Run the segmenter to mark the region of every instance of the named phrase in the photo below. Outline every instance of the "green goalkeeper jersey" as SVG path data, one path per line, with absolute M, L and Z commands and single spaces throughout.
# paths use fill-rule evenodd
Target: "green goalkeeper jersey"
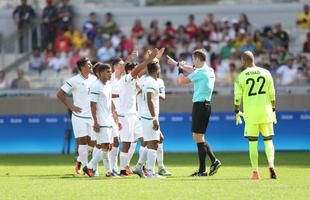
M 245 123 L 252 124 L 273 123 L 273 116 L 272 105 L 271 101 L 275 101 L 275 91 L 272 77 L 269 71 L 259 67 L 255 66 L 256 67 L 250 67 L 241 72 L 235 82 L 234 87 L 234 101 L 235 105 L 240 105 L 243 101 L 243 108 L 244 116 Z

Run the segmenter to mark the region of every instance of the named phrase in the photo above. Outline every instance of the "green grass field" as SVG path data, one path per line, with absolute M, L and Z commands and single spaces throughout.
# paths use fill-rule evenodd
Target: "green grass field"
M 268 171 L 264 154 L 260 154 L 260 172 L 262 179 L 258 181 L 253 181 L 249 179 L 251 172 L 247 153 L 217 153 L 223 165 L 215 176 L 194 178 L 187 176 L 196 169 L 197 159 L 195 154 L 169 154 L 165 155 L 165 162 L 168 169 L 173 173 L 172 177 L 164 179 L 141 179 L 136 176 L 119 179 L 109 179 L 104 177 L 90 178 L 83 176 L 74 176 L 74 156 L 48 155 L 0 155 L 0 200 L 15 199 L 13 200 L 24 199 L 22 200 L 31 199 L 81 199 L 85 200 L 90 199 L 111 199 L 115 200 L 124 199 L 157 199 L 161 200 L 166 199 L 206 199 L 223 199 L 227 200 L 232 199 L 240 200 L 271 199 L 305 200 L 310 199 L 310 152 L 280 152 L 276 154 L 276 159 L 278 180 L 270 180 L 268 176 Z M 131 162 L 135 163 L 136 157 Z M 104 170 L 101 163 L 101 170 Z

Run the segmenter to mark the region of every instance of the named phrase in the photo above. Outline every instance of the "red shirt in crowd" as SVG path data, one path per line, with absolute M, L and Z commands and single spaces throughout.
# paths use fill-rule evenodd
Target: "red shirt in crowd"
M 197 24 L 192 23 L 187 25 L 186 24 L 185 30 L 186 28 L 186 32 L 190 40 L 191 40 L 196 37 L 198 29 L 199 28 L 195 25 Z

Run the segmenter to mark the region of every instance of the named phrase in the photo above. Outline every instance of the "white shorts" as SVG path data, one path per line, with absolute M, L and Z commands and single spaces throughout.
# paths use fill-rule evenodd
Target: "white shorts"
M 101 144 L 108 143 L 110 144 L 113 143 L 112 131 L 112 127 L 105 127 L 101 126 L 100 129 L 99 133 L 96 133 L 97 144 Z
M 92 131 L 92 119 L 90 118 L 84 118 L 76 116 L 73 114 L 72 113 L 71 122 L 72 120 L 72 125 L 75 138 L 85 137 L 86 136 L 90 136 L 90 135 Z
M 133 114 L 134 115 L 129 115 L 122 117 L 120 117 L 120 120 L 122 124 L 123 128 L 120 132 L 120 138 L 121 142 L 134 142 L 139 138 L 143 136 L 141 135 L 142 129 L 139 120 L 137 116 Z
M 119 131 L 118 126 L 113 119 L 112 126 L 112 138 L 117 137 L 119 137 Z
M 92 128 L 90 136 L 91 140 L 92 141 L 96 141 L 96 132 L 92 129 L 94 128 Z
M 153 121 L 148 119 L 141 118 L 142 129 L 143 131 L 142 136 L 143 134 L 144 141 L 159 141 L 160 139 L 160 129 L 156 131 L 154 130 L 153 129 Z

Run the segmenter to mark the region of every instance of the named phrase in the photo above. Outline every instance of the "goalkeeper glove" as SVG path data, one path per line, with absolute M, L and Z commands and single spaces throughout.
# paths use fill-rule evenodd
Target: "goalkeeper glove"
M 273 123 L 276 124 L 277 124 L 277 120 L 276 115 L 275 108 L 273 108 L 273 115 L 272 113 L 273 117 Z
M 242 124 L 242 119 L 240 118 L 244 115 L 243 114 L 241 111 L 237 110 L 235 111 L 236 117 L 235 115 L 236 119 L 236 125 Z

